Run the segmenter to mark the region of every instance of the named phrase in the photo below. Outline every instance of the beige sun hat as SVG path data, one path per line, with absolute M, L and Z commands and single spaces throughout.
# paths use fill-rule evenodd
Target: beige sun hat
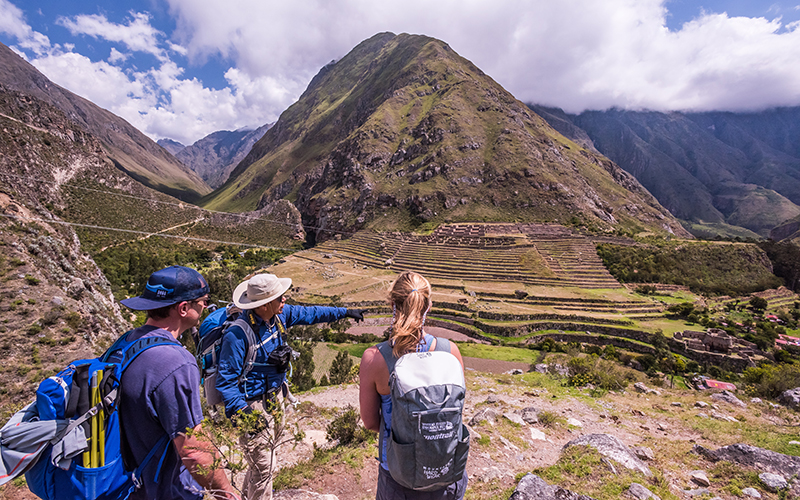
M 244 310 L 253 309 L 265 304 L 279 297 L 287 291 L 291 286 L 292 282 L 291 278 L 279 278 L 272 274 L 258 274 L 239 284 L 233 292 L 233 301 L 235 305 Z

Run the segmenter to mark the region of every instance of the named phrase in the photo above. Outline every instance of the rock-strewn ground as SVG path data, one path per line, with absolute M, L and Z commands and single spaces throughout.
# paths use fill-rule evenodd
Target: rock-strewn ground
M 636 393 L 633 388 L 624 393 L 597 393 L 590 390 L 562 387 L 558 381 L 542 374 L 500 375 L 474 372 L 467 370 L 468 389 L 464 420 L 470 424 L 473 439 L 467 471 L 470 477 L 468 498 L 506 498 L 524 474 L 555 464 L 562 455 L 564 445 L 581 437 L 595 434 L 611 436 L 633 451 L 655 476 L 649 483 L 666 484 L 672 498 L 686 498 L 687 491 L 701 488 L 691 473 L 701 470 L 711 479 L 706 490 L 720 498 L 739 498 L 730 493 L 752 486 L 765 498 L 779 498 L 756 479 L 753 483 L 730 486 L 729 481 L 713 474 L 715 463 L 692 450 L 697 444 L 713 450 L 744 441 L 785 453 L 800 453 L 800 445 L 789 444 L 800 439 L 795 426 L 799 420 L 795 412 L 766 402 L 752 403 L 746 396 L 739 394 L 747 407 L 715 402 L 708 393 L 660 388 L 660 395 Z M 374 458 L 376 448 L 373 444 L 358 464 L 329 464 L 317 475 L 303 481 L 303 490 L 336 495 L 339 500 L 357 500 L 374 498 L 377 476 Z M 304 419 L 307 439 L 293 449 L 287 446 L 279 452 L 280 466 L 285 467 L 312 457 L 314 439 L 318 446 L 324 446 L 324 430 L 330 418 Z M 300 395 L 301 400 L 322 408 L 357 406 L 357 384 Z M 605 472 L 624 470 L 626 466 L 612 457 Z M 546 425 L 534 422 L 536 413 L 543 419 L 556 416 L 556 424 Z M 709 404 L 704 408 L 694 406 L 697 401 Z M 572 487 L 578 495 L 587 493 Z M 791 471 L 787 471 L 786 480 L 792 477 Z M 642 481 L 652 488 L 643 475 Z M 712 408 L 716 417 L 709 416 Z

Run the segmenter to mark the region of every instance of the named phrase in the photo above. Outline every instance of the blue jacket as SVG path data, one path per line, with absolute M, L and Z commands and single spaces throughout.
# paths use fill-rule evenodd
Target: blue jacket
M 246 352 L 246 336 L 239 326 L 232 326 L 226 332 L 223 338 L 218 366 L 217 387 L 224 401 L 226 414 L 229 417 L 247 406 L 247 401 L 258 399 L 271 388 L 279 388 L 285 376 L 274 371 L 251 371 L 244 384 L 240 385 L 238 380 L 241 373 Z M 287 329 L 295 325 L 307 325 L 335 321 L 345 316 L 347 308 L 312 306 L 293 306 L 286 303 L 278 317 Z M 269 325 L 251 311 L 245 311 L 247 319 L 261 342 L 277 332 L 276 324 Z M 273 339 L 261 346 L 256 355 L 255 363 L 266 363 L 268 354 L 284 341 L 278 334 Z

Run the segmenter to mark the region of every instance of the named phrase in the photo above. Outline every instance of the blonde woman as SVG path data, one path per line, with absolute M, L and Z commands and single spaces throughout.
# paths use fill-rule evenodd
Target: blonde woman
M 407 353 L 420 353 L 436 350 L 439 343 L 439 351 L 448 350 L 456 360 L 443 354 L 449 373 L 445 376 L 457 381 L 461 388 L 459 403 L 463 404 L 463 360 L 456 344 L 425 333 L 423 329 L 426 316 L 432 305 L 430 283 L 418 273 L 404 272 L 397 279 L 391 288 L 389 299 L 393 312 L 390 338 L 387 342 L 368 348 L 363 355 L 360 367 L 360 411 L 362 420 L 367 428 L 380 433 L 379 457 L 380 461 L 376 500 L 457 500 L 464 497 L 468 475 L 458 473 L 454 482 L 435 487 L 439 489 L 422 491 L 404 486 L 413 483 L 414 477 L 403 477 L 398 466 L 390 472 L 389 463 L 391 459 L 387 457 L 387 443 L 394 438 L 392 431 L 392 388 L 390 384 L 390 370 L 395 370 L 395 362 Z M 466 451 L 461 450 L 462 460 L 453 466 L 451 461 L 448 467 L 463 470 L 466 460 Z M 462 427 L 460 412 L 455 423 L 449 427 L 455 433 Z M 462 437 L 468 449 L 468 435 Z M 417 456 L 427 450 L 416 449 Z M 394 412 L 397 419 L 403 413 Z M 395 426 L 400 425 L 396 419 Z

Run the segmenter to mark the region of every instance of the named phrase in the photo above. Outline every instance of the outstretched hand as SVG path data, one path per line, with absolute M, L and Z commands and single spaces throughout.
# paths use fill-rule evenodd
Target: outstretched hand
M 364 317 L 365 310 L 363 309 L 347 309 L 345 316 L 346 317 L 353 318 L 357 323 L 363 321 Z

